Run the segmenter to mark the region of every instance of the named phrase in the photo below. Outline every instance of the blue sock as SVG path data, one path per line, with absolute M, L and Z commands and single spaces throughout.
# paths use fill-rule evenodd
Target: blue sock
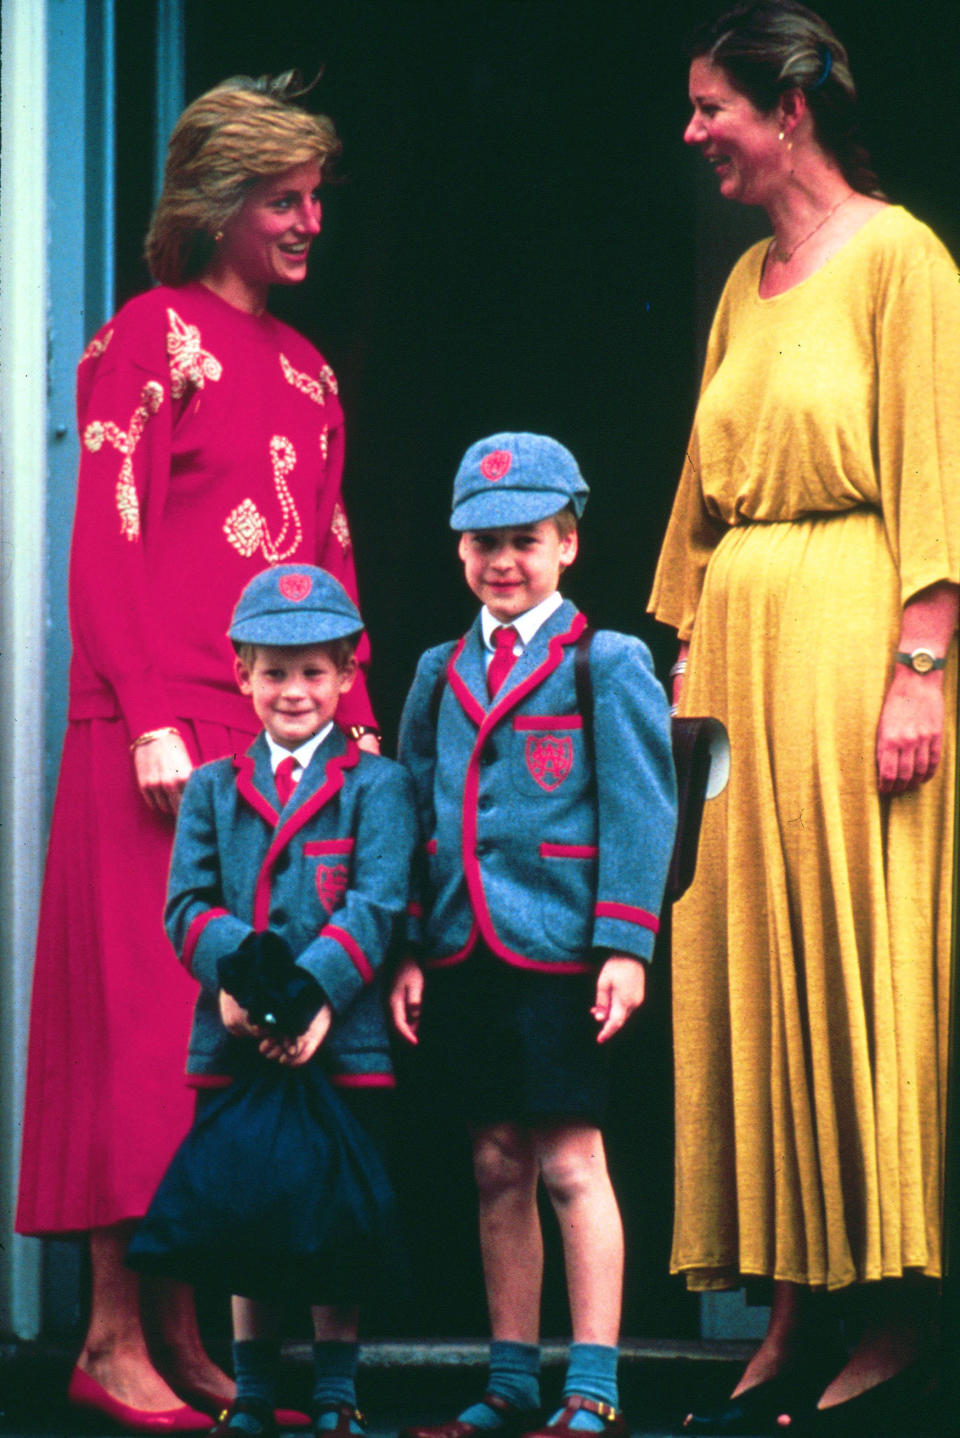
M 275 1405 L 276 1386 L 280 1352 L 279 1341 L 272 1339 L 234 1340 L 233 1347 L 234 1370 L 237 1384 L 237 1398 L 261 1403 L 271 1415 Z M 240 1434 L 259 1435 L 264 1429 L 252 1414 L 237 1414 L 228 1425 Z
M 619 1406 L 619 1395 L 617 1379 L 618 1349 L 614 1346 L 573 1342 L 570 1349 L 568 1364 L 562 1396 L 578 1395 L 608 1404 L 615 1411 Z M 579 1409 L 570 1421 L 571 1429 L 597 1433 L 607 1427 L 601 1416 Z M 559 1412 L 550 1421 L 555 1421 Z
M 503 1397 L 518 1409 L 532 1411 L 539 1408 L 540 1400 L 539 1382 L 540 1352 L 538 1345 L 495 1339 L 490 1346 L 490 1364 L 487 1390 Z M 503 1425 L 498 1412 L 482 1401 L 472 1405 L 458 1415 L 460 1420 L 494 1432 Z
M 342 1340 L 316 1340 L 313 1345 L 314 1386 L 313 1391 L 314 1413 L 325 1404 L 346 1404 L 356 1409 L 355 1377 L 358 1359 L 358 1342 Z M 335 1428 L 339 1418 L 335 1411 L 328 1411 L 316 1415 L 313 1430 L 317 1433 Z M 351 1433 L 362 1434 L 365 1430 L 352 1418 L 349 1426 Z

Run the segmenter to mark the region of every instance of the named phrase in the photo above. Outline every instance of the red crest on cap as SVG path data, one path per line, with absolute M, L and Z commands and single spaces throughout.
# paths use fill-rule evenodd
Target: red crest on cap
M 512 452 L 505 450 L 497 450 L 486 455 L 480 463 L 481 472 L 487 480 L 496 481 L 503 477 L 510 470 L 513 460 Z
M 309 575 L 301 574 L 290 574 L 279 577 L 279 589 L 282 596 L 293 602 L 300 602 L 309 595 L 313 586 L 313 580 Z

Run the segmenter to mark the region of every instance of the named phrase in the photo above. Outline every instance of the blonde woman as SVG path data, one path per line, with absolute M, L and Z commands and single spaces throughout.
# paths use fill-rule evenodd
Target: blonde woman
M 321 183 L 340 146 L 333 124 L 296 105 L 296 78 L 274 81 L 229 80 L 190 104 L 176 126 L 145 252 L 158 287 L 132 300 L 90 340 L 77 376 L 81 458 L 70 573 L 71 663 L 68 725 L 50 841 L 36 958 L 18 1229 L 29 1234 L 89 1233 L 92 1277 L 89 1329 L 70 1384 L 70 1398 L 143 1432 L 199 1428 L 232 1397 L 232 1384 L 203 1353 L 190 1290 L 171 1283 L 146 1291 L 121 1262 L 132 1224 L 143 1213 L 192 1112 L 182 1070 L 195 986 L 179 968 L 161 925 L 176 807 L 195 763 L 246 749 L 258 726 L 249 701 L 235 693 L 226 629 L 236 592 L 263 567 L 293 560 L 321 564 L 357 596 L 349 529 L 340 496 L 344 429 L 335 376 L 315 346 L 266 311 L 270 286 L 300 284 L 321 225 Z M 373 719 L 362 678 L 339 716 L 376 749 Z

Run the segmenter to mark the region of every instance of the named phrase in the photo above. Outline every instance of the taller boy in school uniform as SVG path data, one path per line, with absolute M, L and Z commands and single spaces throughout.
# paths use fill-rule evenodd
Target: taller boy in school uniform
M 390 998 L 394 1022 L 458 1105 L 472 1136 L 483 1265 L 492 1334 L 487 1392 L 450 1423 L 405 1430 L 404 1438 L 469 1438 L 473 1433 L 566 1435 L 570 1430 L 626 1435 L 616 1378 L 623 1267 L 623 1230 L 600 1135 L 607 1098 L 607 1044 L 642 1001 L 675 828 L 675 790 L 667 701 L 640 640 L 604 630 L 580 641 L 587 619 L 557 592 L 561 575 L 577 554 L 577 524 L 589 493 L 571 453 L 550 438 L 525 433 L 493 435 L 468 449 L 455 480 L 452 520 L 468 585 L 484 607 L 461 641 L 429 650 L 420 662 L 401 722 L 400 757 L 413 776 L 426 852 L 410 935 L 412 957 L 400 966 Z M 541 1177 L 560 1221 L 573 1333 L 562 1408 L 539 1427 L 539 1299 L 544 1258 L 535 1193 Z M 576 676 L 578 647 L 581 667 L 588 664 L 592 714 L 582 714 Z

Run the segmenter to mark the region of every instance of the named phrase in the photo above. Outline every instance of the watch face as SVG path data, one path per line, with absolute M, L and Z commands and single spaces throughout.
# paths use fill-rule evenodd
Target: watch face
M 934 667 L 935 660 L 933 654 L 926 650 L 920 649 L 913 651 L 911 657 L 911 666 L 915 672 L 922 674 L 930 672 Z

